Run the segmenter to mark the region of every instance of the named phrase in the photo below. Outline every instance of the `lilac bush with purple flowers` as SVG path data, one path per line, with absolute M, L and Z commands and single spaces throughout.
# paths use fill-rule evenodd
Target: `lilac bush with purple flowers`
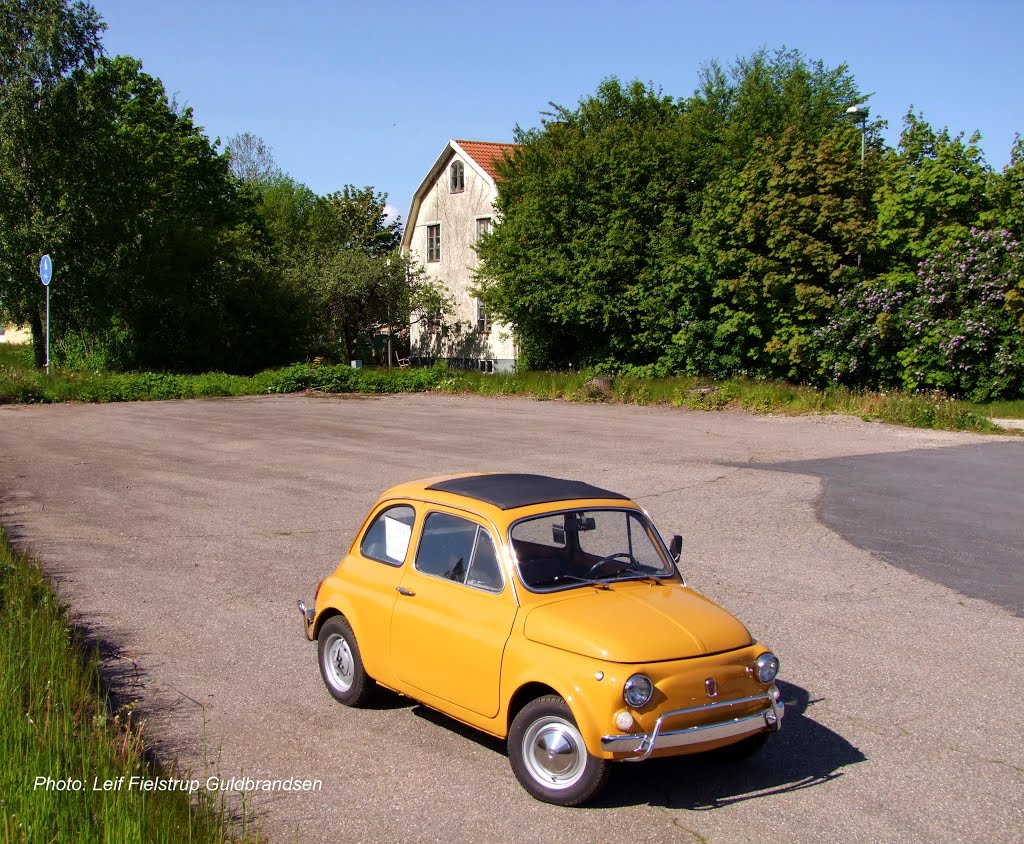
M 917 273 L 894 272 L 842 292 L 830 320 L 816 332 L 821 351 L 819 376 L 825 380 L 870 387 L 900 387 L 912 390 L 938 390 L 979 402 L 1020 395 L 1024 389 L 1024 329 L 1019 306 L 1024 288 L 1024 246 L 1008 231 L 971 230 L 969 236 L 952 248 L 920 263 Z

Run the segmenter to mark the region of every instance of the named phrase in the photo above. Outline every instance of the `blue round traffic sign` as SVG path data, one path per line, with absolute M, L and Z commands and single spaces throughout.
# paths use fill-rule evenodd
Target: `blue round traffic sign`
M 52 260 L 48 254 L 44 254 L 40 260 L 39 269 L 39 274 L 41 282 L 45 286 L 49 285 L 52 275 Z

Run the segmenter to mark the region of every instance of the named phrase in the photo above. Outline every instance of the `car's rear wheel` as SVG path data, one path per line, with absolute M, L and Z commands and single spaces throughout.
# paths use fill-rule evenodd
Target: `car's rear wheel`
M 522 786 L 532 795 L 541 801 L 564 806 L 578 806 L 591 799 L 603 787 L 609 772 L 609 762 L 590 755 L 570 709 L 561 697 L 552 695 L 535 699 L 522 708 L 513 720 L 508 737 L 508 752 L 512 769 Z
M 346 705 L 355 707 L 365 704 L 373 693 L 375 683 L 365 672 L 356 638 L 347 620 L 342 616 L 334 616 L 323 624 L 318 637 L 318 653 L 320 670 L 327 689 L 335 699 Z

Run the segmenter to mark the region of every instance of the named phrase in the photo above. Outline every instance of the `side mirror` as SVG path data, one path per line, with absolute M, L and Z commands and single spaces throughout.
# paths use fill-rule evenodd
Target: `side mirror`
M 678 563 L 680 559 L 682 547 L 682 537 L 679 535 L 673 535 L 670 541 L 669 550 L 671 556 L 674 562 Z

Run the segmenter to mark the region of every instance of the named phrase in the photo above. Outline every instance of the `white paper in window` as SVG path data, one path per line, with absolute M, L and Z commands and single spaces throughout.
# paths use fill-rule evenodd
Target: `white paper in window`
M 396 561 L 403 561 L 407 551 L 411 535 L 411 526 L 385 515 L 384 519 L 385 525 L 385 552 L 387 557 Z

